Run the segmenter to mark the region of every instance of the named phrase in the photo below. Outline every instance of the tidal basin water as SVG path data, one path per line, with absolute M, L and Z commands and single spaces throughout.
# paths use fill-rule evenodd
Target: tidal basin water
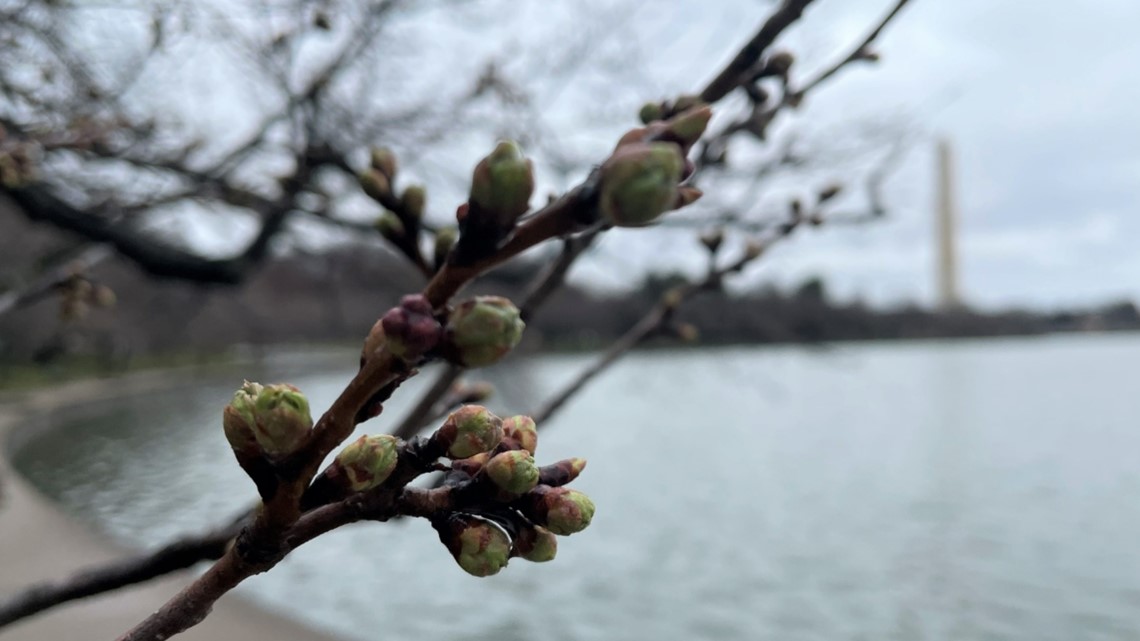
M 425 522 L 354 525 L 301 548 L 281 566 L 239 588 L 251 600 L 357 639 L 665 639 L 1122 641 L 1140 639 L 1140 338 L 1117 336 L 856 345 L 825 348 L 734 348 L 634 354 L 600 379 L 540 432 L 540 461 L 582 455 L 590 464 L 575 486 L 593 496 L 599 511 L 589 530 L 562 540 L 556 561 L 539 565 L 516 561 L 495 578 L 475 579 L 461 572 Z M 43 434 L 18 449 L 16 464 L 45 492 L 114 537 L 146 547 L 229 518 L 255 495 L 228 452 L 219 424 L 220 409 L 244 377 L 292 381 L 311 395 L 314 408 L 324 408 L 351 374 L 351 368 L 314 370 L 301 359 L 278 359 L 253 368 L 221 373 L 191 389 L 67 412 L 65 432 Z M 523 413 L 591 359 L 588 355 L 543 357 L 488 372 L 501 391 L 489 405 L 505 413 Z M 431 376 L 423 376 L 402 388 L 390 408 L 361 431 L 382 431 Z

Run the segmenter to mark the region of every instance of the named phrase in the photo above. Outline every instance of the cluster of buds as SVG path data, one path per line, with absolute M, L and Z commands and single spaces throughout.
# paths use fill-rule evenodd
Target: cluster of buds
M 470 368 L 487 366 L 496 362 L 512 350 L 520 341 L 525 324 L 521 319 L 519 310 L 506 298 L 494 296 L 480 296 L 463 302 L 449 312 L 445 326 L 440 324 L 426 298 L 421 295 L 404 296 L 399 305 L 388 311 L 372 328 L 365 340 L 361 358 L 361 366 L 385 347 L 393 355 L 409 363 L 416 363 L 431 353 L 437 353 L 452 362 Z M 461 400 L 475 400 L 465 397 Z
M 650 224 L 666 212 L 695 202 L 702 194 L 697 188 L 681 184 L 693 174 L 693 164 L 685 157 L 707 128 L 712 112 L 708 106 L 697 103 L 686 103 L 687 107 L 666 120 L 658 119 L 675 105 L 646 105 L 641 115 L 647 126 L 630 130 L 620 140 L 614 152 L 600 167 L 599 210 L 608 223 L 621 227 L 636 227 Z
M 557 553 L 557 536 L 566 536 L 582 531 L 591 523 L 596 508 L 585 494 L 566 487 L 585 467 L 584 459 L 570 459 L 539 467 L 534 458 L 537 442 L 537 427 L 530 417 L 520 416 L 501 419 L 482 406 L 467 405 L 452 413 L 431 438 L 452 460 L 450 473 L 446 482 L 453 492 L 478 499 L 478 511 L 453 510 L 436 516 L 432 522 L 441 539 L 462 569 L 475 576 L 487 576 L 498 573 L 514 556 L 535 562 L 551 561 Z
M 116 301 L 115 293 L 107 286 L 95 283 L 79 273 L 75 273 L 58 284 L 56 288 L 60 295 L 60 318 L 65 321 L 76 321 L 84 319 L 93 307 L 106 309 L 114 306 Z
M 306 441 L 313 425 L 307 398 L 295 387 L 287 384 L 263 385 L 246 381 L 223 411 L 223 426 L 226 438 L 242 465 L 252 460 L 265 459 L 272 463 L 278 462 L 299 450 Z
M 422 264 L 419 243 L 421 224 L 426 206 L 426 189 L 420 185 L 410 185 L 397 195 L 395 184 L 398 166 L 395 154 L 388 148 L 373 148 L 370 153 L 370 165 L 357 177 L 364 193 L 387 209 L 376 219 L 375 226 L 380 234 L 418 264 Z

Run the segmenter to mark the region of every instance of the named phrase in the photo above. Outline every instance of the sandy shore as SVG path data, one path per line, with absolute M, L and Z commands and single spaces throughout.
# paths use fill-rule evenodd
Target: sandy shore
M 5 398 L 0 407 L 0 598 L 34 581 L 61 579 L 88 565 L 130 554 L 63 513 L 13 471 L 8 463 L 8 448 L 19 435 L 23 418 L 61 406 L 159 388 L 193 376 L 192 369 L 158 372 L 145 372 L 108 380 L 84 381 Z M 142 586 L 60 606 L 0 630 L 0 641 L 69 641 L 75 639 L 113 639 L 161 605 L 191 578 L 189 573 L 181 572 Z M 334 637 L 311 630 L 294 622 L 257 608 L 231 595 L 220 601 L 207 621 L 178 637 L 187 640 L 214 640 L 333 641 Z

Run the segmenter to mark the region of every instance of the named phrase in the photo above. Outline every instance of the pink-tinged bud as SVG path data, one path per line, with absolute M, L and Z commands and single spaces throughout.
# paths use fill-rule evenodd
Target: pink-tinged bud
M 533 521 L 544 526 L 555 534 L 566 536 L 582 531 L 589 526 L 595 513 L 595 506 L 587 496 L 579 491 L 564 487 L 551 487 L 540 485 L 527 496 L 526 510 Z
M 391 184 L 389 179 L 377 169 L 368 169 L 361 173 L 358 178 L 360 184 L 364 192 L 370 197 L 379 202 L 383 202 L 391 196 Z
M 391 149 L 373 147 L 370 151 L 370 164 L 372 168 L 377 170 L 389 179 L 389 181 L 395 177 L 397 170 L 397 159 L 394 153 Z
M 469 574 L 478 577 L 492 576 L 507 566 L 510 556 L 512 544 L 509 536 L 501 527 L 487 520 L 475 516 L 463 514 L 453 514 L 444 521 L 433 523 L 439 534 L 441 542 L 446 546 L 460 567 Z
M 660 103 L 649 102 L 643 105 L 639 112 L 639 120 L 644 124 L 648 124 L 654 121 L 662 120 L 664 115 L 664 110 Z
M 656 142 L 652 143 L 635 143 L 620 147 L 602 166 L 599 208 L 602 214 L 611 224 L 621 227 L 635 227 L 647 225 L 675 206 L 678 193 L 677 188 L 684 162 L 678 147 L 673 143 Z
M 403 298 L 399 306 L 391 309 L 382 317 L 381 322 L 388 350 L 395 356 L 409 362 L 417 361 L 438 344 L 443 332 L 442 327 L 432 314 L 431 304 L 421 295 L 411 295 Z
M 671 138 L 677 140 L 686 150 L 696 143 L 704 133 L 712 116 L 712 111 L 709 106 L 705 105 L 691 108 L 675 116 L 668 121 L 668 132 Z
M 497 362 L 519 343 L 525 324 L 521 319 L 519 310 L 507 299 L 495 296 L 480 296 L 462 303 L 450 314 L 446 329 L 446 356 L 454 362 L 467 367 L 481 367 Z
M 391 242 L 397 242 L 405 236 L 405 228 L 403 224 L 397 216 L 390 212 L 385 212 L 379 216 L 374 224 L 376 228 L 384 238 Z
M 270 459 L 280 459 L 294 453 L 305 441 L 313 424 L 307 399 L 296 387 L 286 384 L 279 384 L 264 386 L 257 390 L 254 384 L 247 384 L 242 390 L 247 394 L 255 393 L 253 397 L 254 436 L 263 453 Z
M 650 129 L 647 127 L 640 127 L 629 130 L 622 135 L 615 147 L 615 152 L 623 147 L 643 143 L 650 134 Z M 659 130 L 663 125 L 658 122 L 654 129 Z
M 532 526 L 519 529 L 519 534 L 514 536 L 514 549 L 510 555 L 535 563 L 544 563 L 548 561 L 553 561 L 559 550 L 559 539 L 549 530 L 543 527 Z
M 539 484 L 553 487 L 557 487 L 569 484 L 579 476 L 586 466 L 587 460 L 580 458 L 563 459 L 553 464 L 542 466 L 539 470 Z
M 470 457 L 452 461 L 452 469 L 458 471 L 468 474 L 470 476 L 475 476 L 484 466 L 489 461 L 490 457 L 489 452 L 482 452 Z
M 510 227 L 529 207 L 529 200 L 534 190 L 534 175 L 531 161 L 525 158 L 519 146 L 512 141 L 501 141 L 492 153 L 480 161 L 474 171 L 469 201 L 484 215 L 493 220 L 501 227 Z
M 390 435 L 377 435 L 373 436 L 362 436 L 339 452 L 333 463 L 346 480 L 349 489 L 356 492 L 364 491 L 378 486 L 387 479 L 395 468 L 398 460 L 399 439 Z
M 679 209 L 687 206 L 697 201 L 703 196 L 703 192 L 698 188 L 686 185 L 678 188 L 677 195 L 677 199 L 674 205 L 673 209 Z
M 532 455 L 536 453 L 537 443 L 538 438 L 537 431 L 537 427 L 533 419 L 527 416 L 519 415 L 503 419 L 504 436 L 512 439 L 516 441 L 522 449 L 527 451 Z
M 254 434 L 256 418 L 255 413 L 255 399 L 262 390 L 262 385 L 246 381 L 223 411 L 223 429 L 228 442 L 236 453 L 247 456 L 258 456 L 262 452 Z
M 437 430 L 436 437 L 447 449 L 447 456 L 453 459 L 465 459 L 480 453 L 489 451 L 499 444 L 503 437 L 502 422 L 500 418 L 480 405 L 465 405 L 450 414 L 442 426 Z
M 515 549 L 517 556 L 531 562 L 539 563 L 551 561 L 555 558 L 557 551 L 557 537 L 547 529 L 536 526 L 521 531 L 515 541 Z
M 489 478 L 501 489 L 511 494 L 520 495 L 532 490 L 538 483 L 539 477 L 539 470 L 530 452 L 523 450 L 513 450 L 500 453 L 492 457 L 484 468 Z
M 420 185 L 413 185 L 406 188 L 401 197 L 401 203 L 406 214 L 412 218 L 416 219 L 420 219 L 423 215 L 426 205 L 426 191 L 424 187 Z

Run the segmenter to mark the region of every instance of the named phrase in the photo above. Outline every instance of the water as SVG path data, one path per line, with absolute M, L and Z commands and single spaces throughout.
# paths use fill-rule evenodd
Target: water
M 590 530 L 561 541 L 558 560 L 541 566 L 517 561 L 495 578 L 476 579 L 460 572 L 425 522 L 355 525 L 305 546 L 269 574 L 252 579 L 240 591 L 259 602 L 355 638 L 565 639 L 998 640 L 1123 640 L 1140 638 L 1140 399 L 1132 372 L 1140 357 L 1140 338 L 1072 337 L 1022 340 L 847 346 L 822 350 L 749 348 L 636 354 L 619 364 L 545 427 L 538 452 L 542 461 L 578 455 L 591 461 L 576 486 L 594 497 L 599 512 Z M 15 462 L 44 490 L 115 536 L 146 546 L 227 518 L 254 494 L 231 459 L 217 423 L 218 410 L 240 379 L 223 376 L 177 398 L 154 397 L 97 409 L 64 439 L 38 438 L 21 449 Z M 552 357 L 491 372 L 502 390 L 497 407 L 518 412 L 571 376 L 589 357 Z M 291 378 L 323 407 L 345 381 L 351 370 L 300 373 L 275 365 L 252 376 Z

